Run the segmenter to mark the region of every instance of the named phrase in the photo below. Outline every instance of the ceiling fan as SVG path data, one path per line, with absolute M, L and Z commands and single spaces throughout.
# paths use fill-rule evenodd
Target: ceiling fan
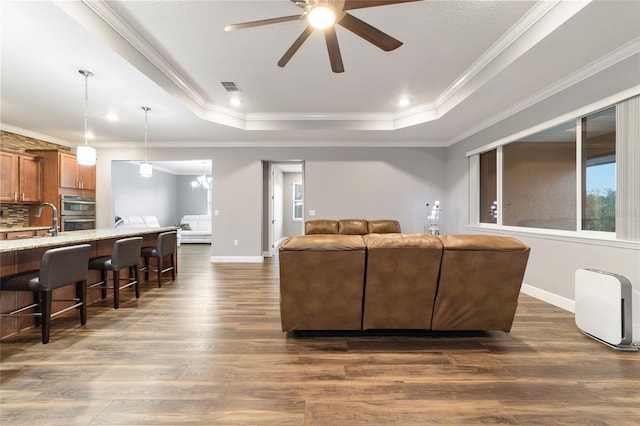
M 344 72 L 344 68 L 335 29 L 336 23 L 385 51 L 390 51 L 400 47 L 403 43 L 348 13 L 350 10 L 417 1 L 422 0 L 289 0 L 304 10 L 300 14 L 227 25 L 224 31 L 229 31 L 273 24 L 297 20 L 307 20 L 309 24 L 306 28 L 278 61 L 278 66 L 284 67 L 315 29 L 323 29 L 332 70 L 335 74 Z

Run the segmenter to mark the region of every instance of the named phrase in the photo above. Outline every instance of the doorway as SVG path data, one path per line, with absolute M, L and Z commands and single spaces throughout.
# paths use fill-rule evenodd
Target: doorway
M 268 257 L 274 256 L 281 242 L 287 237 L 304 234 L 304 161 L 287 161 L 283 162 L 263 161 L 264 186 L 263 221 L 263 256 Z

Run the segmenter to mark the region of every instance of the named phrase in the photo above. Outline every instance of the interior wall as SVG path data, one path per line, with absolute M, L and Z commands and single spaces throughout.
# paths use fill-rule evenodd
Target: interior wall
M 112 174 L 106 182 L 110 182 L 109 192 L 113 193 L 113 199 L 109 201 L 109 207 L 97 199 L 97 205 L 100 212 L 106 214 L 113 200 L 113 212 L 107 216 L 107 221 L 104 217 L 97 227 L 113 227 L 115 215 L 120 216 L 156 216 L 161 226 L 170 226 L 179 222 L 177 205 L 178 193 L 177 176 L 154 169 L 152 178 L 140 177 L 138 165 L 122 161 L 117 161 L 107 165 Z M 101 177 L 97 175 L 97 185 L 101 185 Z
M 208 196 L 207 191 L 195 189 L 192 189 L 191 182 L 195 180 L 198 176 L 181 175 L 177 175 L 177 212 L 178 222 L 179 224 L 179 219 L 186 215 L 205 215 L 209 212 L 208 205 Z
M 305 217 L 310 220 L 309 210 L 316 210 L 316 218 L 347 218 L 360 217 L 368 219 L 396 218 L 405 232 L 422 232 L 426 221 L 425 203 L 436 199 L 443 200 L 445 193 L 445 148 L 225 148 L 156 148 L 148 150 L 149 161 L 203 159 L 212 159 L 212 167 L 215 172 L 212 196 L 213 207 L 220 214 L 212 216 L 212 227 L 216 240 L 212 247 L 212 257 L 238 257 L 254 259 L 262 256 L 263 216 L 263 160 L 278 161 L 296 160 L 305 162 Z M 111 209 L 112 190 L 107 182 L 111 182 L 111 162 L 115 160 L 143 160 L 144 153 L 142 149 L 99 148 L 97 171 L 98 176 L 96 193 L 98 204 L 97 221 L 99 227 L 110 226 L 114 213 Z M 447 232 L 446 217 L 449 206 L 443 205 L 442 233 Z

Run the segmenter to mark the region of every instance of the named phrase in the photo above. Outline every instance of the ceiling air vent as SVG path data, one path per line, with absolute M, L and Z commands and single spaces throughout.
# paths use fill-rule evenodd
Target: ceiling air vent
M 241 91 L 235 82 L 225 81 L 224 81 L 220 83 L 222 84 L 222 85 L 227 92 L 236 92 Z

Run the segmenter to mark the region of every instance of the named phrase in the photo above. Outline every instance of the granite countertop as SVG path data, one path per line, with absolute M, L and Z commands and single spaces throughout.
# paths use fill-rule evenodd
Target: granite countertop
M 46 230 L 50 228 L 50 226 L 16 226 L 14 227 L 0 227 L 0 233 L 13 232 L 31 231 L 42 230 Z
M 0 253 L 33 249 L 85 243 L 99 240 L 115 238 L 126 237 L 177 230 L 177 227 L 143 228 L 108 228 L 63 232 L 59 233 L 58 236 L 47 236 L 13 240 L 0 240 Z M 49 229 L 45 227 L 42 229 Z

